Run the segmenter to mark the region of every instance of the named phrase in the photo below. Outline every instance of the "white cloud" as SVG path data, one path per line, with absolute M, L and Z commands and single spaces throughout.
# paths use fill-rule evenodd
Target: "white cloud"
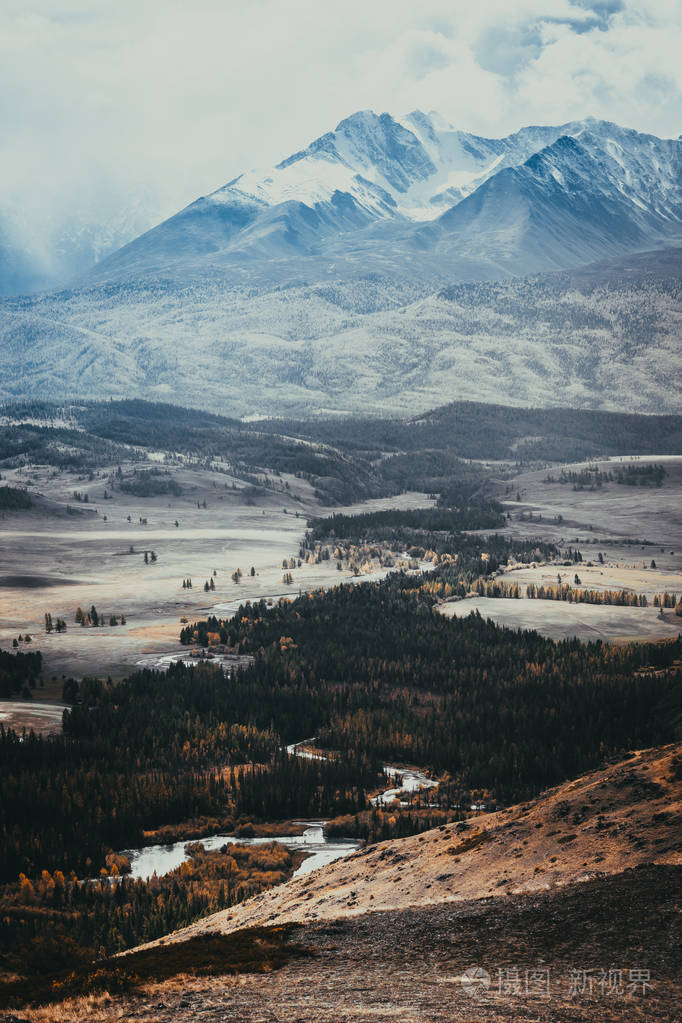
M 417 107 L 439 110 L 459 127 L 488 134 L 506 133 L 528 123 L 554 123 L 591 114 L 668 136 L 682 133 L 682 0 L 420 0 L 349 0 L 343 6 L 335 0 L 252 0 L 196 0 L 191 4 L 169 0 L 4 0 L 0 12 L 0 205 L 9 206 L 33 232 L 79 208 L 86 215 L 107 217 L 139 195 L 153 217 L 163 216 L 252 166 L 276 162 L 331 127 L 353 110 L 367 107 L 401 113 Z

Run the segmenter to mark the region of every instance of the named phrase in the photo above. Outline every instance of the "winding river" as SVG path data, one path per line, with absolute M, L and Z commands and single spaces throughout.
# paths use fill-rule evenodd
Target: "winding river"
M 410 794 L 420 790 L 433 788 L 437 786 L 437 782 L 429 778 L 419 770 L 391 765 L 384 765 L 383 770 L 389 776 L 399 776 L 401 780 L 401 786 L 390 788 L 370 799 L 371 804 L 378 807 L 390 803 L 404 795 Z
M 131 878 L 147 880 L 155 875 L 162 876 L 177 868 L 188 858 L 186 847 L 196 841 L 200 842 L 208 852 L 230 844 L 261 845 L 276 841 L 293 850 L 304 850 L 309 854 L 296 871 L 294 877 L 306 874 L 358 850 L 360 843 L 355 839 L 327 838 L 324 833 L 325 820 L 294 822 L 307 826 L 302 835 L 269 837 L 243 838 L 233 835 L 218 835 L 192 840 L 185 840 L 165 845 L 155 845 L 134 849 L 122 850 L 131 862 Z M 376 807 L 387 805 L 404 795 L 435 787 L 437 783 L 418 770 L 394 765 L 384 765 L 384 773 L 390 777 L 395 776 L 400 778 L 401 784 L 388 789 L 372 797 L 371 804 Z M 312 737 L 286 746 L 287 753 L 308 759 L 325 760 L 325 755 L 319 752 L 313 752 L 306 748 L 315 741 Z
M 388 777 L 399 776 L 402 784 L 385 790 L 370 799 L 371 804 L 377 807 L 389 804 L 404 795 L 408 795 L 420 790 L 432 788 L 437 786 L 437 782 L 429 778 L 420 770 L 394 765 L 383 765 L 383 771 Z M 312 752 L 306 747 L 315 741 L 316 736 L 301 741 L 287 746 L 286 750 L 289 755 L 294 755 L 308 759 L 322 760 L 327 759 L 321 752 Z

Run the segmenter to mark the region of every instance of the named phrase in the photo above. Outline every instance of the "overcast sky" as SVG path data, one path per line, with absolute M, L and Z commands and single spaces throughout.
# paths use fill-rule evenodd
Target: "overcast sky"
M 111 211 L 136 199 L 163 216 L 224 183 L 243 170 L 275 163 L 360 108 L 401 114 L 415 108 L 440 111 L 459 128 L 492 135 L 505 134 L 529 123 L 556 123 L 592 114 L 668 137 L 682 133 L 682 0 L 403 0 L 0 0 L 0 204 L 12 204 L 28 222 L 38 217 L 67 215 L 74 209 Z

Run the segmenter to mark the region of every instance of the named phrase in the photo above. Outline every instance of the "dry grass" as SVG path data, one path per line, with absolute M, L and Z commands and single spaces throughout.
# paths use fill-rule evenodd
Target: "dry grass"
M 280 971 L 211 977 L 180 975 L 119 996 L 86 997 L 46 1009 L 25 1009 L 21 1016 L 29 1023 L 112 1023 L 123 1019 L 136 1023 L 265 1023 L 374 1023 L 378 1020 L 405 1023 L 640 1023 L 676 1023 L 682 1001 L 679 950 L 682 940 L 682 868 L 647 867 L 535 895 L 524 895 L 365 914 L 298 928 L 291 937 L 315 950 L 314 962 L 297 955 Z M 622 969 L 627 981 L 632 968 L 649 970 L 651 982 L 646 993 L 625 991 L 618 997 L 599 990 L 572 992 L 569 978 L 572 970 Z M 474 965 L 487 970 L 491 979 L 488 989 L 471 996 L 461 981 L 464 973 Z M 523 990 L 525 969 L 550 969 L 549 992 Z M 500 989 L 498 971 L 519 970 L 522 991 Z

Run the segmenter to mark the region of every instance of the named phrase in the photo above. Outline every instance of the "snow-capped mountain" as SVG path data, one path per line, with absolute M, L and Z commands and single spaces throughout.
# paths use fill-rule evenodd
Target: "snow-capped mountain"
M 434 114 L 412 113 L 400 119 L 361 111 L 268 171 L 244 173 L 102 260 L 67 291 L 0 302 L 0 398 L 49 392 L 60 397 L 137 395 L 246 414 L 368 408 L 419 411 L 459 397 L 655 410 L 680 408 L 682 309 L 680 260 L 682 236 L 682 140 L 664 140 L 592 119 L 553 127 L 528 127 L 504 139 L 486 139 L 456 130 Z M 532 275 L 625 257 L 634 259 L 632 272 L 583 294 Z M 649 281 L 651 258 L 633 255 L 655 249 L 670 252 L 655 259 L 657 281 Z M 187 371 L 201 366 L 199 379 Z
M 667 144 L 651 139 L 648 146 L 633 132 L 629 138 L 612 130 L 605 144 L 602 130 L 585 130 L 574 136 L 562 135 L 553 143 L 532 156 L 522 165 L 501 170 L 421 232 L 424 245 L 447 260 L 451 258 L 493 261 L 503 272 L 516 273 L 574 266 L 627 251 L 636 251 L 678 236 L 682 221 L 682 143 Z
M 623 252 L 655 246 L 682 235 L 682 141 L 660 139 L 591 119 L 552 127 L 528 127 L 504 139 L 486 139 L 456 130 L 436 115 L 414 112 L 399 120 L 365 110 L 344 120 L 335 129 L 265 172 L 248 172 L 194 203 L 99 265 L 87 278 L 87 283 L 157 279 L 199 280 L 218 275 L 233 283 L 287 283 L 379 273 L 398 280 L 408 275 L 427 283 L 483 279 L 569 267 Z

